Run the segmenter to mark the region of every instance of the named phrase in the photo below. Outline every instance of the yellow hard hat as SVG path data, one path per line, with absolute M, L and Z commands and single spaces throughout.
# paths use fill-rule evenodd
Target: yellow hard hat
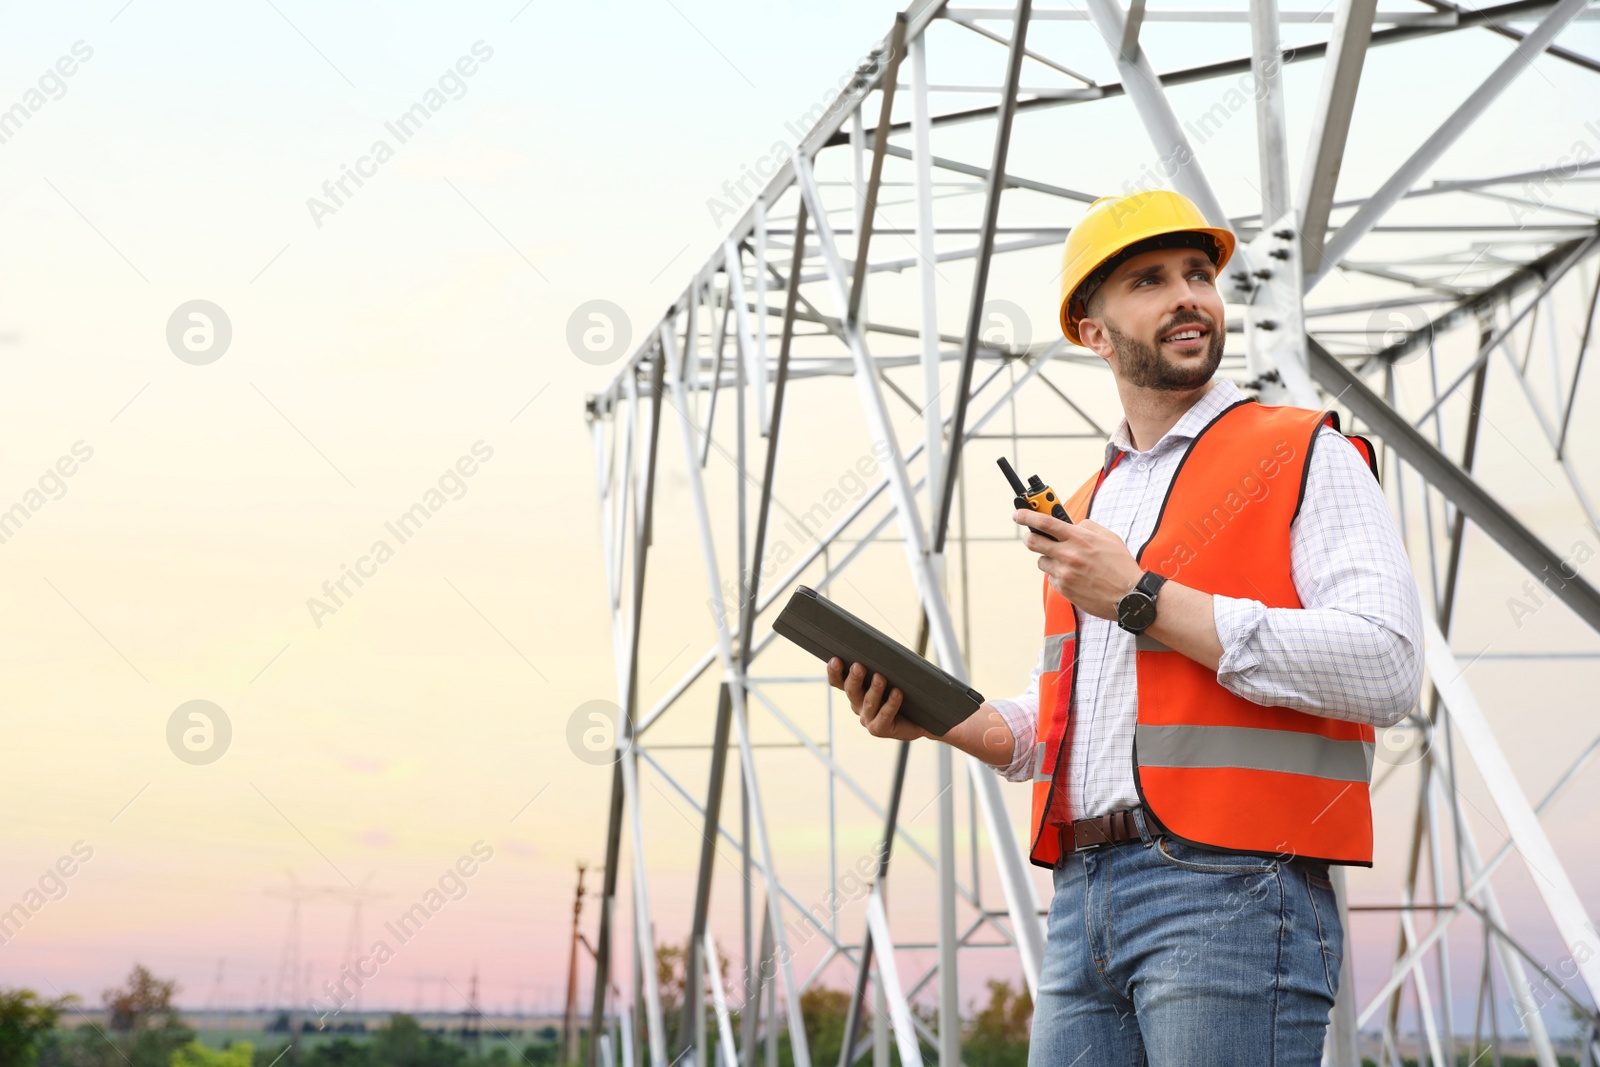
M 1072 228 L 1064 244 L 1059 317 L 1064 334 L 1074 344 L 1082 344 L 1076 328 L 1089 296 L 1124 259 L 1151 249 L 1174 247 L 1199 247 L 1207 253 L 1220 272 L 1232 255 L 1237 238 L 1229 229 L 1210 226 L 1196 205 L 1186 197 L 1172 190 L 1155 189 L 1122 196 L 1105 196 L 1093 201 L 1083 219 Z

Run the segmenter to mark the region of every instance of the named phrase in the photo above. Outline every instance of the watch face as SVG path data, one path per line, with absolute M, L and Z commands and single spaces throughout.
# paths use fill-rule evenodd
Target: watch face
M 1143 592 L 1136 590 L 1124 596 L 1118 603 L 1117 609 L 1119 621 L 1124 628 L 1137 631 L 1142 630 L 1154 622 L 1156 610 L 1155 600 Z

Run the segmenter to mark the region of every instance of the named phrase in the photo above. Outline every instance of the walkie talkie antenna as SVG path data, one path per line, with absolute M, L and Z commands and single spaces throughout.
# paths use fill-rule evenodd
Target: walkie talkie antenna
M 1011 466 L 1006 458 L 1002 456 L 996 461 L 1018 497 L 1024 498 L 1028 495 L 1026 487 L 1018 475 Z

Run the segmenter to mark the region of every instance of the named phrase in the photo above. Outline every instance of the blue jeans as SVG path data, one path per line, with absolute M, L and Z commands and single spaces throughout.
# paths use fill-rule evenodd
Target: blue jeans
M 1338 978 L 1344 938 L 1326 862 L 1202 850 L 1151 831 L 1140 810 L 1135 816 L 1141 839 L 1065 855 L 1053 870 L 1055 893 L 1049 910 L 1046 948 L 1032 1028 L 1028 1067 L 1223 1067 L 1319 1065 Z

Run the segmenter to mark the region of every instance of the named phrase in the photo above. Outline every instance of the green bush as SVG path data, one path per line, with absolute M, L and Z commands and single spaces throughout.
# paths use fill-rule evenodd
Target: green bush
M 108 1026 L 84 1025 L 67 1030 L 54 1030 L 39 1044 L 38 1067 L 171 1067 L 176 1050 L 193 1042 L 197 1034 L 184 1025 L 172 999 L 178 989 L 176 982 L 159 980 L 145 967 L 135 964 L 124 987 L 105 990 L 101 998 L 108 1014 Z
M 43 1001 L 31 989 L 0 990 L 0 1067 L 33 1067 L 37 1061 L 40 1045 L 53 1030 L 60 1014 L 76 998 L 66 997 L 54 1002 Z
M 196 1040 L 175 1050 L 171 1062 L 171 1067 L 253 1067 L 253 1048 L 250 1042 L 239 1042 L 219 1051 L 208 1048 Z

